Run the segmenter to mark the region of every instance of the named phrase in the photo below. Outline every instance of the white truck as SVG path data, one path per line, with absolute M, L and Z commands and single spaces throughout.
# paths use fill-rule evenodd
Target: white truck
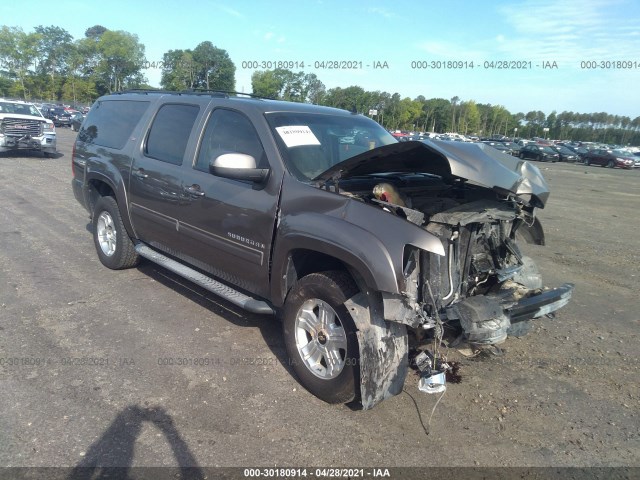
M 0 98 L 0 152 L 32 151 L 41 151 L 45 157 L 54 157 L 56 153 L 56 134 L 55 127 L 52 121 L 45 118 L 34 105 L 23 101 L 6 100 Z

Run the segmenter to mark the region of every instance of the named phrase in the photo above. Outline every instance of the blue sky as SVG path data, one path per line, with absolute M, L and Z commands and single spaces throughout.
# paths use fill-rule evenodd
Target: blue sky
M 113 30 L 123 30 L 136 34 L 145 46 L 148 61 L 159 61 L 166 50 L 193 48 L 205 39 L 227 51 L 236 66 L 236 90 L 250 92 L 252 69 L 242 68 L 242 61 L 287 61 L 305 63 L 304 72 L 315 73 L 328 88 L 358 85 L 368 90 L 381 90 L 413 98 L 417 96 L 451 98 L 503 105 L 513 113 L 540 109 L 547 114 L 554 110 L 586 113 L 603 111 L 634 118 L 640 115 L 640 4 L 637 0 L 525 0 L 482 2 L 470 0 L 438 1 L 371 0 L 359 2 L 331 0 L 266 1 L 184 0 L 178 2 L 57 0 L 53 2 L 33 0 L 28 8 L 15 1 L 0 4 L 0 25 L 19 26 L 28 32 L 38 25 L 55 25 L 66 29 L 76 38 L 81 38 L 88 27 L 99 24 Z M 473 63 L 475 68 L 449 69 L 411 68 L 414 61 L 440 62 L 455 61 Z M 485 62 L 505 61 L 531 62 L 532 68 L 521 70 L 485 68 Z M 364 66 L 354 70 L 314 68 L 321 61 L 351 61 Z M 598 67 L 609 67 L 611 62 L 621 61 L 634 68 L 586 68 L 586 61 L 598 62 Z M 159 85 L 160 70 L 152 68 L 144 71 L 151 85 Z M 373 69 L 375 62 L 388 65 L 389 69 Z M 555 62 L 557 69 L 544 69 Z

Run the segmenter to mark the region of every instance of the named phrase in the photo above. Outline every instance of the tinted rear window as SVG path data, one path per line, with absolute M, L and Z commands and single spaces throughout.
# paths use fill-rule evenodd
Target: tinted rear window
M 191 131 L 199 112 L 199 107 L 194 105 L 174 104 L 166 104 L 161 107 L 156 116 L 151 127 L 147 140 L 145 148 L 145 154 L 150 157 L 173 164 L 181 165 Z
M 149 105 L 149 101 L 113 100 L 98 102 L 89 113 L 78 135 L 79 141 L 116 149 L 122 149 L 126 143 L 132 132 Z

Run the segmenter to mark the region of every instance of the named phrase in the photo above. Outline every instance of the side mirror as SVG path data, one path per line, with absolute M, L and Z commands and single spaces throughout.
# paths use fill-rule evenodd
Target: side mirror
M 257 168 L 255 158 L 250 155 L 238 153 L 228 153 L 221 155 L 210 161 L 209 170 L 211 174 L 225 178 L 248 181 L 256 183 L 261 183 L 265 181 L 269 174 L 270 170 Z

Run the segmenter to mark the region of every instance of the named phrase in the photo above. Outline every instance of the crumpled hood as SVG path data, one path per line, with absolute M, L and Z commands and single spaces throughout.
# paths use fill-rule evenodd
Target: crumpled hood
M 397 172 L 433 174 L 444 177 L 452 176 L 465 179 L 474 184 L 501 192 L 508 191 L 515 195 L 525 203 L 538 207 L 544 207 L 549 196 L 549 187 L 538 168 L 528 162 L 503 153 L 488 145 L 481 143 L 453 142 L 425 140 L 394 143 L 371 150 L 338 163 L 315 178 L 316 182 L 342 179 L 364 175 Z

